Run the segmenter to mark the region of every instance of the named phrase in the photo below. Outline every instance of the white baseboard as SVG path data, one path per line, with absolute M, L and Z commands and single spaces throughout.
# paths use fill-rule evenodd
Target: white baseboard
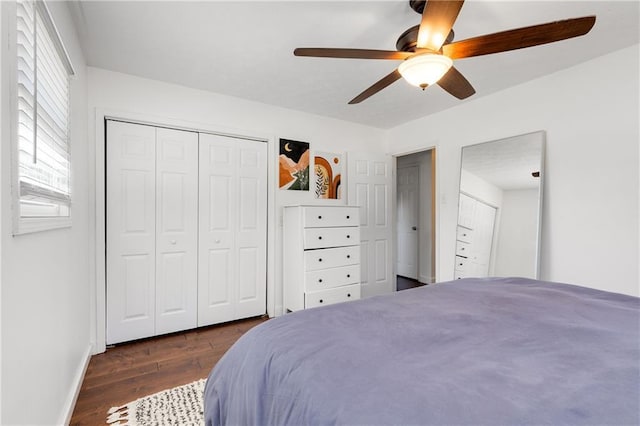
M 58 424 L 65 425 L 69 425 L 77 400 L 89 362 L 91 358 L 92 350 L 92 345 L 89 344 L 81 360 L 81 362 L 72 382 L 72 385 L 68 396 L 61 412 L 61 417 Z

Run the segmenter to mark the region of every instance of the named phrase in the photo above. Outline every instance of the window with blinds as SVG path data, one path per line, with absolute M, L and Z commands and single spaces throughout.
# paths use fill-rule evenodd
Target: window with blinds
M 18 175 L 20 214 L 21 218 L 54 217 L 69 217 L 71 201 L 69 135 L 69 78 L 73 70 L 63 45 L 45 4 L 41 1 L 17 0 L 16 48 L 17 58 L 17 121 Z

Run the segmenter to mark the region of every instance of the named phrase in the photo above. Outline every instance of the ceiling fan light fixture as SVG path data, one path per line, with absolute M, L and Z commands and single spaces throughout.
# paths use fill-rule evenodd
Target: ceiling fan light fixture
M 452 67 L 452 60 L 448 57 L 444 55 L 432 53 L 426 53 L 413 56 L 401 63 L 398 68 L 399 72 L 406 81 L 410 84 L 417 87 L 425 88 L 430 85 L 434 84 Z

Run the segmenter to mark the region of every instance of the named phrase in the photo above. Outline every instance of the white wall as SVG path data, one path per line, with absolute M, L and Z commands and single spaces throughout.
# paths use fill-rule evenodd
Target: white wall
M 519 190 L 503 190 L 502 206 L 497 224 L 498 230 L 495 253 L 494 276 L 520 276 L 535 277 L 536 273 L 535 263 L 533 261 L 537 256 L 537 244 L 536 246 L 538 223 L 538 189 L 523 189 Z
M 2 48 L 2 126 L 0 199 L 1 209 L 1 312 L 1 347 L 2 411 L 1 424 L 60 424 L 66 421 L 71 411 L 77 387 L 90 353 L 88 320 L 89 316 L 88 256 L 88 178 L 86 132 L 86 66 L 66 4 L 62 2 L 48 2 L 49 7 L 77 73 L 71 84 L 71 123 L 70 136 L 72 163 L 72 208 L 73 226 L 69 228 L 12 237 L 11 192 L 11 146 L 8 122 L 9 116 L 9 63 L 7 50 Z M 6 19 L 15 17 L 15 4 L 11 2 L 0 2 L 2 10 L 2 46 L 6 46 L 9 29 Z
M 478 143 L 541 130 L 546 130 L 546 155 L 542 226 L 541 279 L 571 283 L 639 296 L 639 199 L 638 127 L 639 105 L 639 46 L 636 45 L 489 96 L 463 103 L 459 106 L 391 129 L 387 134 L 388 151 L 392 154 L 436 143 L 439 199 L 439 280 L 453 278 L 455 235 L 461 147 Z
M 282 311 L 282 247 L 281 242 L 282 220 L 282 206 L 297 204 L 346 204 L 347 180 L 343 181 L 343 199 L 316 201 L 313 197 L 313 191 L 288 191 L 276 189 L 278 138 L 284 138 L 310 142 L 312 154 L 316 151 L 343 153 L 350 151 L 371 151 L 384 152 L 384 131 L 373 128 L 308 114 L 185 87 L 90 67 L 88 69 L 90 142 L 97 172 L 97 226 L 93 224 L 99 231 L 102 226 L 100 216 L 104 210 L 101 188 L 104 135 L 102 128 L 102 116 L 107 115 L 133 119 L 143 119 L 150 122 L 261 138 L 269 141 L 270 192 L 269 197 L 270 210 L 269 227 L 273 236 L 268 246 L 270 271 L 274 272 L 270 280 L 274 290 L 268 289 L 268 303 L 276 315 Z M 99 260 L 94 269 L 97 285 L 94 290 L 96 318 L 97 322 L 93 326 L 97 351 L 104 350 L 104 279 Z M 100 246 L 102 240 L 99 234 L 94 237 L 96 246 Z

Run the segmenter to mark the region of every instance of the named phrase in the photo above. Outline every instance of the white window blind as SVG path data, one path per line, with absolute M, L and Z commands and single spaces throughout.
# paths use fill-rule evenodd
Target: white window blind
M 16 50 L 17 54 L 17 133 L 20 210 L 20 217 L 36 217 L 69 216 L 71 200 L 69 138 L 69 77 L 73 72 L 70 62 L 46 7 L 41 1 L 17 0 Z

